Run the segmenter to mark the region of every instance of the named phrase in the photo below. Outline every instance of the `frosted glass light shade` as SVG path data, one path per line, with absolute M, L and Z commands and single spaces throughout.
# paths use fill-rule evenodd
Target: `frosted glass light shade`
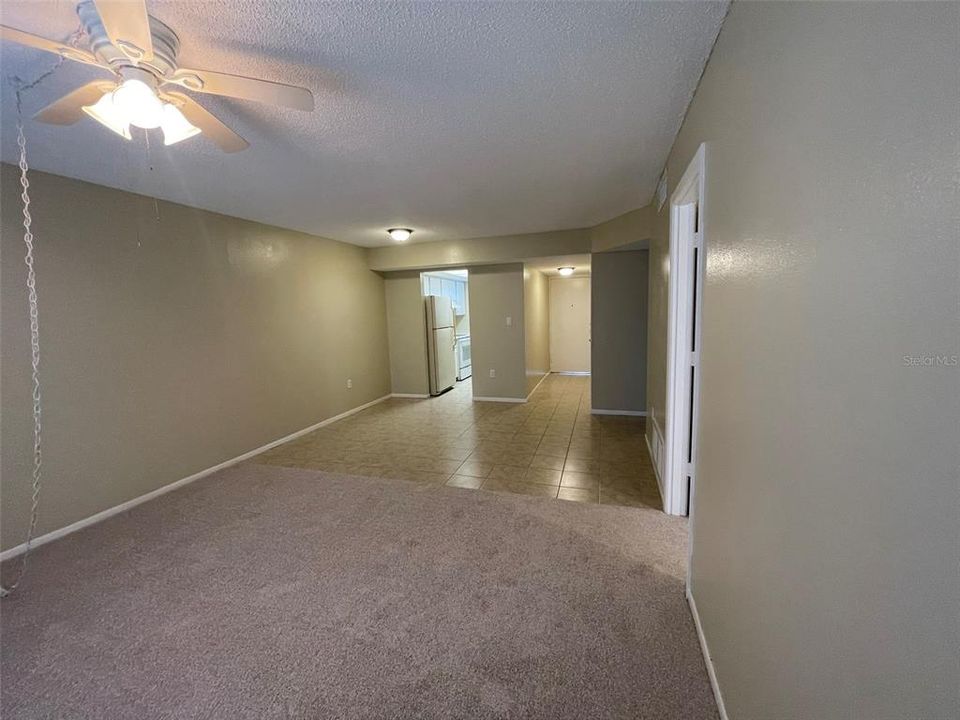
M 143 81 L 136 79 L 125 79 L 113 93 L 113 102 L 124 115 L 129 123 L 141 128 L 150 129 L 160 126 L 163 116 L 163 103 L 152 88 Z
M 163 107 L 162 116 L 160 125 L 164 138 L 164 144 L 168 146 L 180 142 L 193 136 L 201 132 L 199 128 L 191 124 L 177 107 L 169 103 L 165 103 Z
M 129 121 L 119 106 L 114 103 L 114 92 L 110 92 L 103 95 L 94 105 L 81 107 L 84 112 L 114 132 L 128 140 L 132 139 L 129 128 Z

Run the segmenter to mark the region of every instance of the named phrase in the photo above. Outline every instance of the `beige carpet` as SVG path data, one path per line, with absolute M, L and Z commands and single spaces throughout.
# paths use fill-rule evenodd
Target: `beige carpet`
M 645 718 L 693 720 L 718 717 L 682 587 L 685 523 L 652 510 L 600 506 L 249 464 L 229 469 L 36 551 L 21 591 L 2 602 L 2 718 L 29 718 Z

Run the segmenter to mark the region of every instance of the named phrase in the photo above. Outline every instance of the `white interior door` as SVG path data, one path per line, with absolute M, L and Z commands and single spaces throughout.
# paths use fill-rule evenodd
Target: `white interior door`
M 590 372 L 591 366 L 590 337 L 591 310 L 590 277 L 551 277 L 549 283 L 549 331 L 550 363 L 552 372 Z

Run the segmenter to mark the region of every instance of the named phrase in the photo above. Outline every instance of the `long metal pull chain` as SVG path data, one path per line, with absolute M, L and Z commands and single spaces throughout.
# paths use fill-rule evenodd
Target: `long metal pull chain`
M 22 88 L 18 88 L 16 94 L 18 118 L 17 125 L 17 141 L 20 153 L 19 163 L 24 234 L 23 238 L 26 249 L 24 260 L 27 270 L 27 280 L 31 353 L 33 432 L 33 451 L 31 507 L 25 550 L 21 556 L 18 570 L 12 583 L 0 589 L 0 597 L 6 597 L 17 588 L 23 578 L 36 529 L 41 486 L 42 455 L 41 390 L 39 371 L 40 361 L 38 302 L 34 264 L 34 237 L 31 229 L 32 219 L 29 208 L 30 204 L 26 142 L 23 125 L 20 92 Z
M 6 586 L 0 586 L 0 598 L 9 596 L 20 584 L 26 571 L 28 557 L 32 548 L 38 517 L 41 486 L 42 456 L 42 439 L 39 330 L 38 301 L 34 263 L 34 237 L 31 229 L 32 221 L 30 206 L 28 167 L 22 108 L 22 93 L 34 88 L 59 69 L 65 59 L 62 54 L 53 66 L 30 82 L 26 82 L 14 75 L 7 78 L 15 87 L 17 118 L 17 142 L 19 149 L 19 161 L 25 252 L 24 260 L 27 270 L 27 280 L 31 353 L 32 403 L 33 423 L 33 452 L 32 465 L 31 508 L 24 553 L 20 556 L 20 562 L 12 583 Z M 76 47 L 83 31 L 78 26 L 64 42 L 72 47 Z

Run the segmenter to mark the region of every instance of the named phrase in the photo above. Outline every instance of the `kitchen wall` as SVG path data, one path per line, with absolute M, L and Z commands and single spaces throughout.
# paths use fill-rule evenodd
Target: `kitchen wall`
M 523 267 L 523 289 L 524 311 L 523 320 L 524 334 L 526 387 L 528 395 L 550 370 L 549 337 L 549 300 L 548 279 L 543 273 L 531 267 Z
M 422 291 L 420 271 L 405 271 L 385 274 L 385 285 L 391 385 L 392 393 L 408 395 L 429 396 L 428 358 L 425 309 Z
M 44 479 L 38 533 L 50 532 L 212 466 L 390 392 L 383 278 L 368 269 L 364 249 L 38 172 L 30 172 L 41 326 L 44 440 Z M 2 386 L 2 548 L 23 543 L 29 512 L 32 435 L 27 311 L 17 168 L 0 165 L 2 197 L 2 303 L 0 307 L 0 382 Z
M 647 356 L 647 298 L 649 267 L 649 251 L 637 251 L 593 253 L 591 264 L 591 281 L 592 334 L 591 355 L 592 374 L 591 393 L 593 409 L 631 412 L 644 412 L 646 408 Z
M 667 165 L 671 193 L 701 142 L 707 141 L 707 178 L 703 217 L 707 257 L 703 304 L 701 431 L 692 533 L 692 590 L 730 719 L 954 718 L 960 703 L 958 675 L 957 575 L 960 399 L 956 358 L 960 353 L 960 246 L 957 235 L 960 24 L 958 3 L 733 3 Z M 667 208 L 659 214 L 650 257 L 649 398 L 659 417 L 664 401 L 666 340 Z
M 470 267 L 469 278 L 471 311 L 472 377 L 474 397 L 483 397 L 525 399 L 527 394 L 524 328 L 524 289 L 522 264 Z M 497 375 L 494 379 L 488 375 L 492 368 Z

